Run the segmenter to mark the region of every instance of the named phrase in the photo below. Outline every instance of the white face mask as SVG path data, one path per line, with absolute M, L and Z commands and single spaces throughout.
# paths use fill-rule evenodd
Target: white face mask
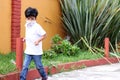
M 26 25 L 31 27 L 32 26 L 36 23 L 36 20 L 31 20 L 33 21 L 29 20 L 26 20 Z

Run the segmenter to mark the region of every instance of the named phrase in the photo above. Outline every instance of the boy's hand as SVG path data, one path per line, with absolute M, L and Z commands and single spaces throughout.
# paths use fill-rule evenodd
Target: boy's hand
M 24 38 L 22 40 L 24 43 L 26 39 Z
M 36 47 L 39 43 L 40 42 L 46 37 L 46 34 L 44 34 L 44 35 L 40 37 L 37 41 L 34 42 L 34 43 Z
M 39 41 L 36 41 L 34 43 L 36 47 L 39 43 Z

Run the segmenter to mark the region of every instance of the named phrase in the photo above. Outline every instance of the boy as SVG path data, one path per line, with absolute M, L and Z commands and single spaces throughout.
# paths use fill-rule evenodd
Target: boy
M 29 9 L 28 7 L 25 11 L 26 22 L 25 26 L 26 28 L 25 39 L 24 39 L 26 43 L 25 56 L 24 62 L 23 64 L 23 68 L 20 75 L 20 80 L 26 80 L 26 76 L 28 71 L 29 63 L 30 65 L 31 60 L 33 60 L 35 64 L 38 71 L 42 78 L 42 80 L 47 80 L 47 76 L 44 70 L 44 68 L 41 61 L 42 55 L 43 54 L 42 47 L 42 40 L 46 37 L 46 33 L 42 27 L 36 22 L 37 14 L 38 16 L 38 11 L 34 8 L 29 7 Z

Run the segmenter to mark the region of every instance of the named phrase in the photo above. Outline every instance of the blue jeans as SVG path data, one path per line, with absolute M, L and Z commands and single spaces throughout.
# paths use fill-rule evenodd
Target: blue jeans
M 44 68 L 41 61 L 42 55 L 31 55 L 25 54 L 25 58 L 22 71 L 21 72 L 20 76 L 20 80 L 26 80 L 26 76 L 28 72 L 29 64 L 30 64 L 32 60 L 32 58 L 34 62 L 38 71 L 42 78 L 46 78 L 47 76 L 44 70 Z

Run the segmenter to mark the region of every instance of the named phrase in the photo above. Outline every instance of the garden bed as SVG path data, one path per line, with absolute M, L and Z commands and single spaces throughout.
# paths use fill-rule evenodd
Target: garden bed
M 52 65 L 54 66 L 46 66 L 45 69 L 48 74 L 53 74 L 61 72 L 66 71 L 77 69 L 88 67 L 92 66 L 103 65 L 105 64 L 116 63 L 120 61 L 116 58 L 112 57 L 110 58 L 102 58 L 94 60 L 82 60 L 75 62 L 71 62 L 55 65 L 57 66 Z M 19 76 L 20 72 L 19 71 L 17 72 L 13 72 L 6 75 L 0 75 L 0 80 L 19 80 Z M 36 69 L 30 69 L 27 76 L 27 80 L 32 80 L 36 78 L 39 78 L 40 77 Z
M 78 55 L 74 56 L 72 56 L 58 55 L 57 57 L 51 58 L 52 57 L 45 58 L 44 55 L 42 61 L 44 66 L 49 66 L 56 65 L 69 62 L 74 62 L 82 60 L 88 60 L 101 58 L 102 57 L 98 54 L 93 54 L 88 51 L 81 51 Z M 13 61 L 15 61 L 15 53 L 11 53 L 4 55 L 0 54 L 0 66 L 1 64 L 0 69 L 0 73 L 1 75 L 5 75 L 9 73 L 14 72 L 16 71 L 16 67 L 14 63 L 13 65 Z M 35 66 L 33 62 L 30 64 L 30 68 L 35 68 Z

